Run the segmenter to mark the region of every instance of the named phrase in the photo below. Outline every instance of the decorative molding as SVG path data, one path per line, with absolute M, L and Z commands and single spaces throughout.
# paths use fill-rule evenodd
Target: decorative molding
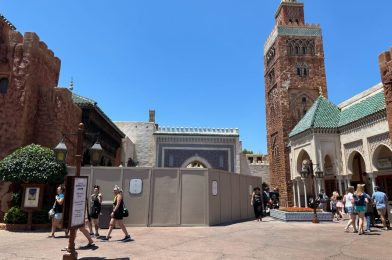
M 344 150 L 346 161 L 347 161 L 349 157 L 352 152 L 357 151 L 363 156 L 364 156 L 363 142 L 362 140 L 359 140 L 345 144 L 344 145 Z
M 322 35 L 321 28 L 298 27 L 294 27 L 278 26 L 277 31 L 278 29 L 278 35 L 287 36 L 320 36 Z
M 374 136 L 369 137 L 367 138 L 369 146 L 370 153 L 373 154 L 376 149 L 381 145 L 384 145 L 390 148 L 392 147 L 392 144 L 389 137 L 389 132 L 385 132 L 385 133 Z
M 176 143 L 187 143 L 187 144 L 191 143 L 202 144 L 200 143 L 207 144 L 235 144 L 236 142 L 236 138 L 230 138 L 202 137 L 197 137 L 170 136 L 157 136 L 156 140 L 158 144 L 159 143 L 171 143 L 169 144 Z

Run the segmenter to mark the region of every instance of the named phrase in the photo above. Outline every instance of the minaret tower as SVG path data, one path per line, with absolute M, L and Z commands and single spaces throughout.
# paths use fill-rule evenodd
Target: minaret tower
M 310 25 L 305 23 L 304 12 L 304 4 L 293 0 L 282 0 L 275 15 L 276 22 L 272 32 L 264 45 L 265 85 L 266 111 L 268 152 L 269 156 L 271 186 L 279 188 L 282 206 L 291 206 L 293 196 L 290 171 L 288 134 L 308 110 L 318 96 L 320 91 L 327 97 L 327 91 L 325 71 L 323 46 L 321 29 L 319 25 Z

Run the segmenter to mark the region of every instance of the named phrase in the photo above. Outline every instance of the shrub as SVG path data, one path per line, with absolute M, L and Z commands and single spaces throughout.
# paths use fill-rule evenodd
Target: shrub
M 20 148 L 0 161 L 0 180 L 13 182 L 14 183 L 59 183 L 63 182 L 66 171 L 65 164 L 56 160 L 54 153 L 51 149 L 43 147 L 39 145 L 32 144 L 21 148 Z
M 12 193 L 12 205 L 15 206 L 20 206 L 21 204 L 21 193 L 19 192 L 16 192 Z
M 8 224 L 26 224 L 27 222 L 27 214 L 18 207 L 16 206 L 15 206 L 11 208 L 5 213 L 4 220 L 4 222 Z

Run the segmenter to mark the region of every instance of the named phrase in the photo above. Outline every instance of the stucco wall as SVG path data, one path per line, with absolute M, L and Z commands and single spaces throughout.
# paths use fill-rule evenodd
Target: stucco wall
M 138 167 L 151 167 L 155 166 L 155 144 L 153 134 L 155 131 L 155 123 L 149 122 L 114 122 L 120 129 L 135 145 L 136 156 L 133 160 L 138 161 Z
M 130 216 L 123 221 L 129 226 L 182 226 L 215 225 L 250 219 L 253 215 L 253 210 L 250 204 L 250 195 L 253 187 L 261 185 L 261 178 L 250 176 L 245 176 L 212 169 L 141 168 L 113 167 L 82 167 L 81 175 L 89 177 L 88 187 L 88 193 L 91 193 L 93 184 L 100 185 L 104 203 L 111 207 L 113 196 L 113 189 L 114 185 L 122 186 L 125 204 L 130 209 Z M 142 179 L 142 192 L 138 194 L 130 194 L 129 184 L 131 179 Z M 74 167 L 68 167 L 68 174 L 72 176 L 76 172 Z M 217 193 L 213 194 L 213 181 L 217 182 Z

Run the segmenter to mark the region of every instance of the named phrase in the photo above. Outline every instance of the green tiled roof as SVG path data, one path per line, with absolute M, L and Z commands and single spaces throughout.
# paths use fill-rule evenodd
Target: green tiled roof
M 97 104 L 97 102 L 91 99 L 84 97 L 83 97 L 72 92 L 72 96 L 73 102 L 77 105 L 82 108 L 91 108 L 95 110 L 96 112 L 102 116 L 104 120 L 106 120 L 108 124 L 112 126 L 124 139 L 125 135 L 112 121 L 99 107 Z
M 289 134 L 289 138 L 310 129 L 335 129 L 342 127 L 366 117 L 383 110 L 386 109 L 384 93 L 382 90 L 377 93 L 364 98 L 357 103 L 352 104 L 346 108 L 344 107 L 341 109 L 322 96 L 317 99 L 309 110 L 293 129 Z
M 320 128 L 326 129 L 327 128 L 337 128 L 339 121 L 339 117 L 340 111 L 338 107 L 322 96 L 319 96 L 312 106 L 302 119 L 298 123 L 290 133 L 289 137 L 296 135 L 309 129 Z
M 381 91 L 369 97 L 368 97 L 357 103 L 352 105 L 345 109 L 342 109 L 340 118 L 339 123 L 339 127 L 346 125 L 353 122 L 370 115 L 380 111 L 386 108 L 384 93 L 385 92 Z
M 98 103 L 97 102 L 91 99 L 83 97 L 74 93 L 72 93 L 72 98 L 74 103 L 80 105 L 89 105 L 94 106 Z

